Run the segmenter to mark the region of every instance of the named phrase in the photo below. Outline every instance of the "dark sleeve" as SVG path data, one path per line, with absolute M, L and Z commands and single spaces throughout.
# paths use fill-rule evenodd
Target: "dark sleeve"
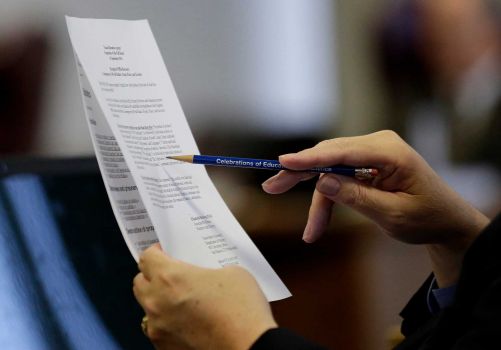
M 433 274 L 431 274 L 413 296 L 399 315 L 404 319 L 401 326 L 401 331 L 404 336 L 407 337 L 415 332 L 424 325 L 429 322 L 432 317 L 428 307 L 427 300 L 428 292 L 430 284 L 433 279 Z
M 253 344 L 250 350 L 271 350 L 269 349 L 278 350 L 323 350 L 327 349 L 311 342 L 289 330 L 284 328 L 275 328 L 267 331 Z
M 486 292 L 482 296 L 473 310 L 469 327 L 463 335 L 461 335 L 452 349 L 457 350 L 474 350 L 501 349 L 501 278 L 496 280 Z
M 458 297 L 458 301 L 464 309 L 468 310 L 465 330 L 458 339 L 453 348 L 458 350 L 475 349 L 501 349 L 501 304 L 501 215 L 497 216 L 475 242 L 465 256 L 462 274 L 458 285 L 462 284 L 462 293 Z
M 432 315 L 427 309 L 425 287 L 429 284 L 428 280 L 413 297 L 401 314 L 404 319 L 402 325 L 402 333 L 407 337 L 396 349 L 439 349 L 462 350 L 474 350 L 501 349 L 501 284 L 501 214 L 477 237 L 465 255 L 461 272 L 457 285 L 455 299 L 453 303 L 438 314 Z

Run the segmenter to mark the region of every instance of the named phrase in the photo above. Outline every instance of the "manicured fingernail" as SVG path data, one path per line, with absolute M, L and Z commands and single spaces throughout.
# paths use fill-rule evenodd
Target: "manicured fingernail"
M 340 188 L 340 182 L 336 179 L 330 176 L 324 176 L 318 181 L 317 186 L 317 190 L 323 194 L 329 196 L 333 196 L 337 194 Z

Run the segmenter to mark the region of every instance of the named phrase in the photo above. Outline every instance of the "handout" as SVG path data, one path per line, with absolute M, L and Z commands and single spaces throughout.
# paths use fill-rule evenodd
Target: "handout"
M 289 297 L 290 293 L 229 210 L 203 167 L 194 166 L 167 159 L 170 155 L 199 153 L 168 73 L 147 20 L 128 21 L 124 20 L 86 19 L 66 17 L 69 32 L 75 55 L 84 108 L 97 159 L 114 214 L 126 242 L 136 261 L 142 250 L 158 241 L 166 252 L 174 257 L 200 266 L 216 268 L 231 264 L 241 265 L 253 274 L 269 301 Z

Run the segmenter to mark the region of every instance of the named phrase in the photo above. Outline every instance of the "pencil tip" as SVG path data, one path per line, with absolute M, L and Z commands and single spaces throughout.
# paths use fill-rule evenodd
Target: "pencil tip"
M 168 159 L 171 159 L 186 162 L 192 162 L 193 160 L 193 156 L 191 155 L 181 155 L 179 156 L 167 156 Z

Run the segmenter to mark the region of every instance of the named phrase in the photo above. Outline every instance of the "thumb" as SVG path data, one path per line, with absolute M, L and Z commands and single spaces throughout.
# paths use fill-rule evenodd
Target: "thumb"
M 326 197 L 333 201 L 350 207 L 371 219 L 379 223 L 384 216 L 389 212 L 393 212 L 395 208 L 399 206 L 401 201 L 397 194 L 390 192 L 380 190 L 356 179 L 348 177 L 331 174 L 325 174 L 319 178 L 316 185 L 316 189 Z

